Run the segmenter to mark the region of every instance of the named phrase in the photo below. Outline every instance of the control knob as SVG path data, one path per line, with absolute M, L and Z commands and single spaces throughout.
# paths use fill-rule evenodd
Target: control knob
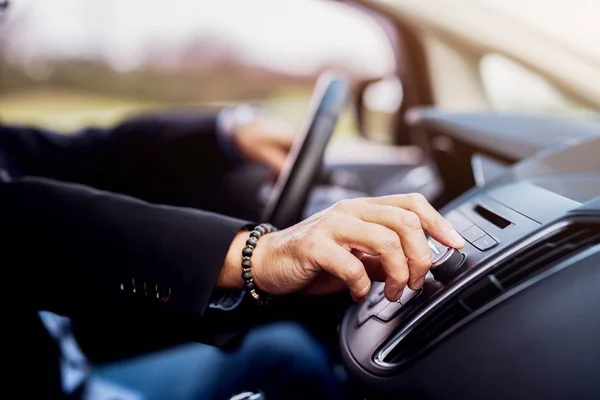
M 442 282 L 449 282 L 463 264 L 465 257 L 461 252 L 455 249 L 444 246 L 436 242 L 434 244 L 430 238 L 430 246 L 432 249 L 433 262 L 430 271 L 436 280 Z

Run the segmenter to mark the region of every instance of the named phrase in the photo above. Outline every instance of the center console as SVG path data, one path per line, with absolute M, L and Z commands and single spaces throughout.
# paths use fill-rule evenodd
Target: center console
M 592 147 L 600 151 L 600 139 L 588 143 L 530 159 L 518 164 L 505 174 L 480 188 L 473 189 L 440 211 L 468 242 L 462 250 L 449 249 L 429 237 L 434 262 L 422 289 L 416 292 L 406 288 L 399 302 L 388 302 L 384 296 L 383 283 L 374 283 L 367 301 L 348 310 L 340 328 L 340 340 L 343 358 L 352 376 L 361 383 L 370 397 L 399 398 L 537 398 L 564 393 L 567 397 L 579 393 L 600 395 L 600 390 L 585 379 L 600 369 L 600 346 L 593 335 L 600 335 L 600 289 L 600 253 L 600 199 L 569 196 L 569 192 L 582 193 L 576 181 L 596 184 L 595 196 L 600 196 L 600 163 L 591 163 Z M 575 156 L 564 167 L 565 151 Z M 541 174 L 541 166 L 555 166 Z

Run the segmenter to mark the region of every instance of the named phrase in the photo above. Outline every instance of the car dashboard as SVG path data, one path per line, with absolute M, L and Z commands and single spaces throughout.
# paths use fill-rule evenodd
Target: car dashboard
M 340 327 L 340 344 L 343 359 L 349 372 L 364 389 L 367 398 L 406 398 L 473 399 L 600 397 L 600 388 L 595 382 L 600 366 L 600 321 L 598 310 L 600 306 L 600 195 L 600 139 L 591 136 L 576 143 L 542 151 L 498 172 L 488 179 L 480 177 L 480 186 L 471 189 L 448 204 L 440 211 L 466 239 L 467 245 L 459 251 L 448 249 L 430 238 L 429 242 L 435 263 L 420 291 L 406 289 L 399 302 L 389 302 L 383 297 L 383 283 L 374 283 L 366 302 L 352 306 L 346 314 Z

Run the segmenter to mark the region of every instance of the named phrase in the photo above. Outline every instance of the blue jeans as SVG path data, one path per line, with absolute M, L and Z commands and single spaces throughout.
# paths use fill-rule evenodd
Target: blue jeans
M 291 323 L 278 323 L 255 328 L 247 334 L 239 347 L 229 352 L 210 346 L 194 343 L 187 344 L 138 358 L 97 368 L 92 376 L 135 391 L 144 399 L 168 399 L 172 400 L 211 399 L 228 399 L 235 394 L 247 390 L 262 390 L 267 400 L 280 399 L 341 399 L 341 388 L 334 378 L 324 349 L 299 325 Z

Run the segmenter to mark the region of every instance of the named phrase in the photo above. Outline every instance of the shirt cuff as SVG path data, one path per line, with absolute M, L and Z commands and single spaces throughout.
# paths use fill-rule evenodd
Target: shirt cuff
M 211 309 L 215 309 L 223 311 L 231 311 L 235 309 L 240 305 L 243 300 L 245 296 L 245 291 L 243 290 L 241 291 L 229 291 L 217 293 L 213 294 L 212 300 L 208 307 Z
M 233 139 L 233 135 L 238 128 L 256 119 L 257 112 L 254 108 L 248 105 L 237 105 L 223 108 L 217 116 L 217 137 L 220 148 L 225 157 L 234 165 L 242 164 L 244 161 L 235 146 Z

